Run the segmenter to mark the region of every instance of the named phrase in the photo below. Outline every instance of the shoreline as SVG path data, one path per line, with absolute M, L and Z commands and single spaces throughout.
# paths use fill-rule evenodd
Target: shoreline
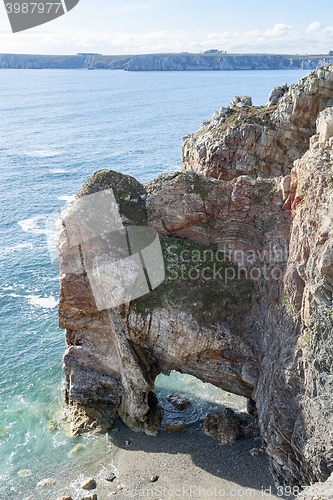
M 104 471 L 99 474 L 96 491 L 98 500 L 105 500 L 114 496 L 118 499 L 133 498 L 151 498 L 155 500 L 181 498 L 244 498 L 260 499 L 269 496 L 278 496 L 269 469 L 267 455 L 252 456 L 249 451 L 253 448 L 259 448 L 261 444 L 260 438 L 239 438 L 233 446 L 224 446 L 201 432 L 196 424 L 191 425 L 185 433 L 166 433 L 162 430 L 156 438 L 142 433 L 136 433 L 128 429 L 118 418 L 111 433 L 114 449 L 112 461 L 109 465 L 102 464 Z M 105 480 L 106 475 L 113 472 L 117 477 L 111 483 Z M 152 476 L 159 476 L 156 482 L 151 482 Z
M 0 53 L 0 69 L 81 69 L 92 70 L 103 69 L 133 71 L 212 71 L 257 70 L 302 70 L 306 71 L 315 70 L 317 66 L 322 66 L 327 63 L 333 64 L 333 56 L 329 54 L 299 55 L 249 53 L 245 54 L 237 54 L 221 52 L 215 53 L 166 53 L 127 55 L 104 55 L 96 53 L 79 53 L 75 55 L 13 54 Z
M 65 471 L 56 476 L 45 476 L 45 479 L 54 478 L 55 482 L 43 488 L 36 488 L 36 479 L 29 478 L 23 479 L 25 486 L 21 483 L 21 491 L 17 497 L 12 494 L 5 495 L 4 500 L 55 500 L 68 496 L 74 500 L 82 500 L 96 494 L 98 500 L 107 500 L 114 497 L 116 500 L 137 499 L 168 500 L 191 498 L 195 500 L 210 498 L 222 498 L 226 500 L 280 498 L 270 473 L 267 455 L 251 455 L 250 450 L 261 447 L 261 438 L 239 437 L 234 445 L 223 445 L 199 430 L 198 423 L 190 425 L 185 433 L 167 433 L 162 430 L 154 437 L 132 431 L 118 417 L 115 421 L 112 429 L 104 435 L 108 443 L 108 450 L 103 457 L 80 465 L 80 459 Z M 96 481 L 96 488 L 87 491 L 81 488 L 82 482 L 91 478 Z M 113 481 L 107 480 L 111 473 L 116 476 Z M 159 477 L 155 482 L 150 481 L 154 475 Z

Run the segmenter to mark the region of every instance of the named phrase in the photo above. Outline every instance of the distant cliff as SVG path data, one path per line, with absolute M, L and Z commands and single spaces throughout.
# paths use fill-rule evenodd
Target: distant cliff
M 322 66 L 327 63 L 333 63 L 333 57 L 321 55 L 304 56 L 294 55 L 260 54 L 196 54 L 182 53 L 180 54 L 159 54 L 116 56 L 104 56 L 97 54 L 79 54 L 75 56 L 0 54 L 0 68 L 29 69 L 114 69 L 130 71 L 172 71 L 195 70 L 259 70 L 292 69 L 314 70 L 318 66 Z

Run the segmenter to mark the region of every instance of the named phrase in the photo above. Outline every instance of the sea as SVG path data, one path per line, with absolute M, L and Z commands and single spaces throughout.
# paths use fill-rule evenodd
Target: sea
M 59 277 L 51 262 L 55 230 L 54 221 L 73 198 L 80 187 L 95 170 L 107 168 L 135 176 L 140 182 L 147 182 L 162 172 L 171 172 L 180 169 L 182 137 L 197 130 L 205 119 L 212 117 L 215 111 L 231 102 L 235 95 L 251 95 L 254 105 L 264 105 L 272 88 L 285 82 L 289 85 L 298 81 L 306 72 L 297 70 L 251 71 L 144 72 L 65 70 L 18 70 L 0 69 L 0 170 L 1 174 L 0 191 L 1 218 L 0 223 L 0 301 L 1 323 L 0 380 L 0 496 L 1 500 L 48 499 L 48 494 L 35 487 L 38 482 L 46 478 L 74 482 L 83 472 L 98 473 L 98 466 L 113 449 L 111 434 L 70 437 L 67 424 L 63 417 L 64 376 L 62 370 L 62 358 L 64 351 L 64 332 L 58 328 L 57 308 Z M 197 425 L 207 412 L 218 412 L 225 404 L 241 411 L 247 406 L 245 400 L 203 383 L 193 377 L 173 372 L 169 377 L 158 376 L 154 390 L 165 409 L 165 418 L 179 418 L 179 411 L 165 400 L 165 395 L 176 391 L 190 397 L 192 404 L 180 414 L 189 424 Z

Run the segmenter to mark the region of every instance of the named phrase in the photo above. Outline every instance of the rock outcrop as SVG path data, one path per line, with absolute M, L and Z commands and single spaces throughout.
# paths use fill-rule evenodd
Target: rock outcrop
M 212 119 L 204 121 L 200 129 L 195 133 L 184 137 L 182 149 L 182 170 L 193 170 L 206 176 L 225 180 L 229 180 L 240 175 L 271 177 L 288 174 L 295 160 L 301 157 L 309 148 L 309 139 L 314 133 L 318 113 L 327 107 L 332 105 L 333 73 L 329 68 L 333 66 L 327 66 L 319 68 L 313 73 L 301 79 L 297 85 L 292 85 L 287 93 L 282 86 L 279 99 L 275 94 L 270 98 L 267 106 L 255 107 L 248 103 L 240 108 L 235 97 L 230 106 L 224 107 L 215 113 Z M 273 102 L 278 102 L 273 107 Z
M 262 441 L 270 458 L 271 471 L 279 484 L 303 485 L 326 480 L 333 471 L 332 389 L 333 253 L 332 221 L 333 213 L 333 148 L 332 129 L 333 67 L 326 65 L 287 90 L 276 106 L 265 110 L 253 108 L 245 95 L 235 100 L 232 108 L 225 108 L 200 132 L 186 138 L 183 171 L 161 175 L 144 186 L 131 177 L 107 170 L 96 172 L 81 189 L 76 199 L 61 216 L 58 225 L 58 245 L 61 267 L 61 288 L 59 306 L 60 327 L 66 329 L 66 350 L 64 358 L 67 410 L 73 433 L 109 429 L 116 414 L 130 427 L 153 435 L 158 432 L 162 412 L 152 391 L 156 375 L 174 370 L 193 375 L 203 381 L 248 398 L 251 413 L 257 412 Z M 154 228 L 160 236 L 166 271 L 164 282 L 146 295 L 108 310 L 98 310 L 89 278 L 89 264 L 78 242 L 75 255 L 71 246 L 70 223 L 80 209 L 80 199 L 112 188 L 119 207 L 122 224 L 128 228 L 139 225 Z M 97 263 L 105 247 L 95 241 L 89 259 Z M 230 123 L 236 113 L 244 113 L 240 124 Z M 220 122 L 228 128 L 218 133 Z

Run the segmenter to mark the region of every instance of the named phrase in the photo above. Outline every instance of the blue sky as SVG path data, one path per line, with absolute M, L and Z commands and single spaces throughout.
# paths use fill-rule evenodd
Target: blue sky
M 0 4 L 0 52 L 15 53 L 74 54 L 78 52 L 97 52 L 105 54 L 123 54 L 169 52 L 198 52 L 213 48 L 239 53 L 250 52 L 316 54 L 324 54 L 333 49 L 333 0 L 281 0 L 274 2 L 259 0 L 154 0 L 80 0 L 79 4 L 71 11 L 64 16 L 49 23 L 25 32 L 12 34 L 4 5 Z

